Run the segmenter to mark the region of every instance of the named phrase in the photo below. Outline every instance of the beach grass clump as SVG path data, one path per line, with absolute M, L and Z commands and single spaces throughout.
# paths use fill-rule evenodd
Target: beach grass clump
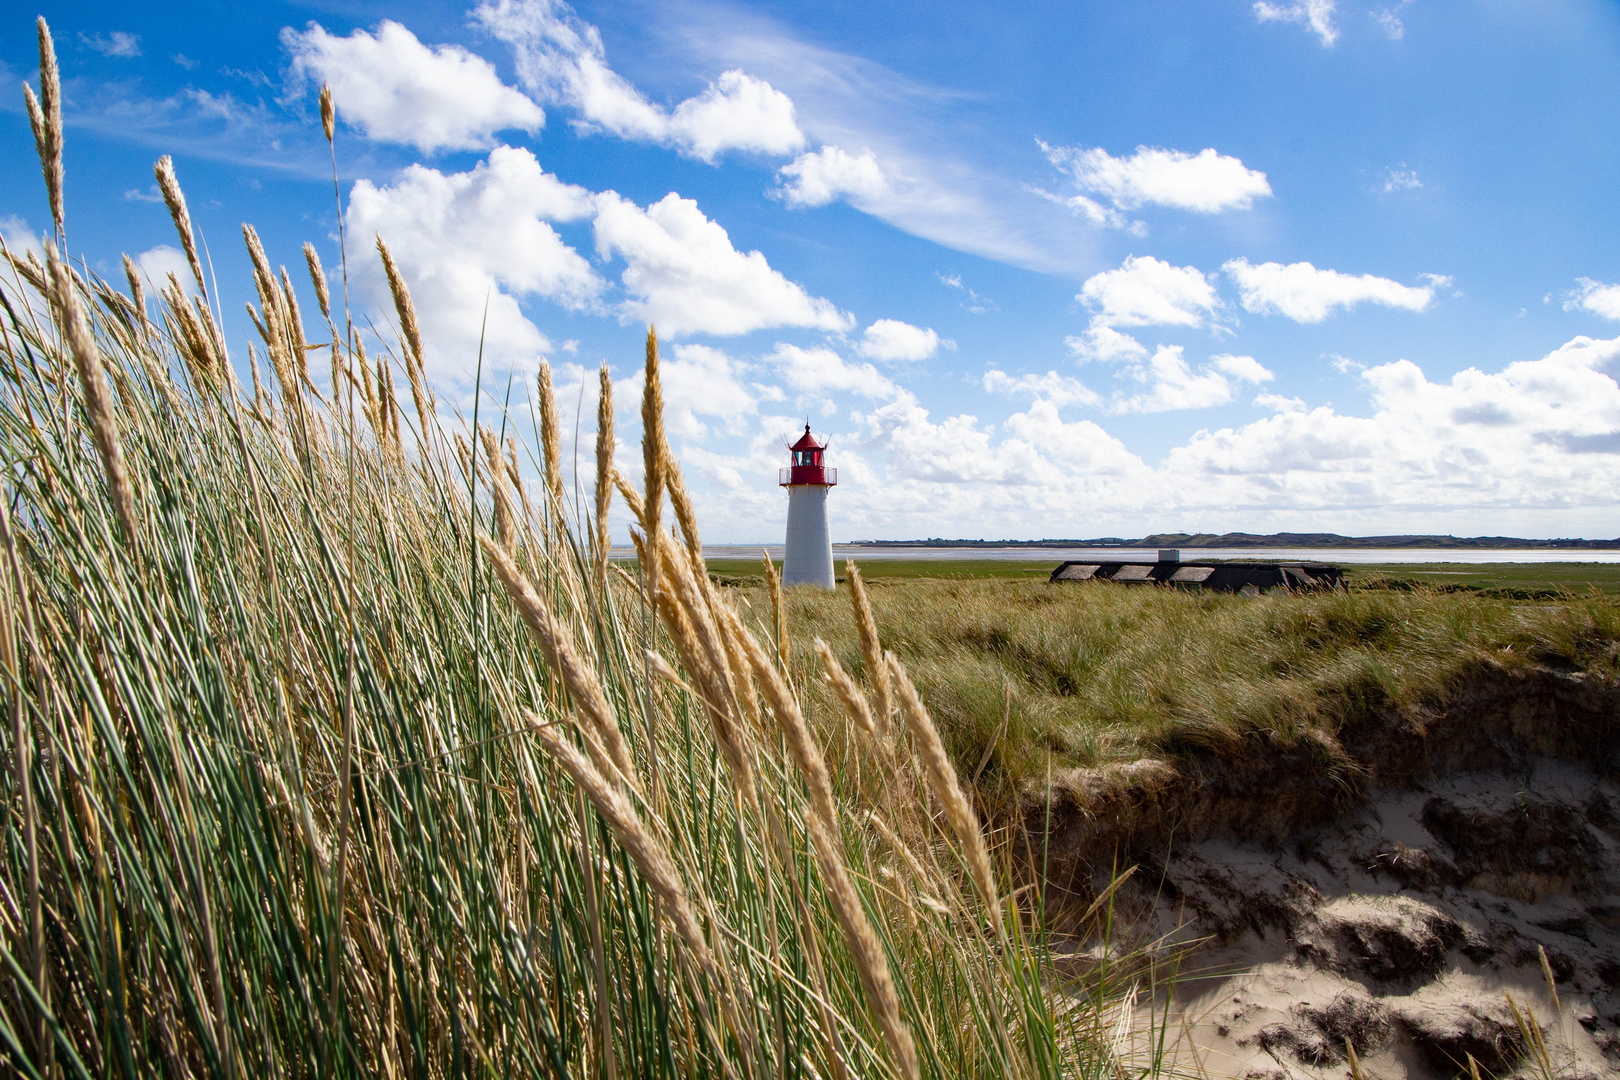
M 598 448 L 594 504 L 577 519 L 559 489 L 557 422 L 542 367 L 539 477 L 519 472 L 511 417 L 495 408 L 452 430 L 421 380 L 425 344 L 403 276 L 389 276 L 403 338 L 361 337 L 347 308 L 348 287 L 303 250 L 316 297 L 311 307 L 250 225 L 242 230 L 254 265 L 253 348 L 232 358 L 216 294 L 129 276 L 127 292 L 100 278 L 64 245 L 59 91 L 51 82 L 34 112 L 56 228 L 40 257 L 8 249 L 0 260 L 0 654 L 7 819 L 0 840 L 0 1056 L 22 1076 L 1054 1077 L 1115 1075 L 1125 1066 L 1108 1017 L 1111 995 L 1073 997 L 1055 968 L 1037 892 L 1012 889 L 1005 847 L 984 835 L 926 703 L 897 663 L 877 681 L 856 673 L 845 690 L 867 708 L 822 707 L 789 645 L 798 600 L 783 597 L 767 622 L 710 581 L 679 466 L 663 437 L 656 337 L 647 335 L 642 478 L 615 474 L 612 438 Z M 877 623 L 848 608 L 813 629 L 864 637 L 849 666 L 890 646 Z M 643 556 L 630 572 L 605 559 L 608 514 L 624 514 Z M 881 798 L 867 799 L 829 764 L 857 756 L 882 776 Z M 188 252 L 193 229 L 172 161 L 157 169 Z M 334 101 L 322 90 L 322 131 L 334 139 Z M 399 406 L 396 367 L 412 388 L 414 411 Z
M 1482 664 L 1510 670 L 1534 666 L 1620 675 L 1620 603 L 1592 591 L 1530 601 L 1432 589 L 1275 593 L 1257 598 L 1101 583 L 1056 584 L 996 580 L 882 579 L 863 585 L 877 635 L 904 661 L 933 714 L 955 766 L 975 781 L 976 796 L 987 809 L 1006 809 L 1054 771 L 1134 760 L 1191 747 L 1235 748 L 1256 732 L 1282 742 L 1338 733 L 1346 723 L 1381 711 L 1441 702 L 1467 673 Z M 836 707 L 837 688 L 819 677 L 824 665 L 809 646 L 818 639 L 841 670 L 870 679 L 866 633 L 846 618 L 860 579 L 852 572 L 835 595 L 795 588 L 787 597 L 796 671 L 823 715 Z M 757 605 L 760 590 L 738 590 Z

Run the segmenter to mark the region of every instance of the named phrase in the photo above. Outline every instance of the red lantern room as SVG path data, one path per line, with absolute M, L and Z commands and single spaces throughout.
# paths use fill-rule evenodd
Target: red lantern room
M 802 436 L 788 448 L 792 457 L 792 466 L 779 470 L 779 487 L 812 486 L 831 487 L 837 484 L 837 469 L 825 467 L 823 456 L 827 444 L 815 441 L 807 422 Z

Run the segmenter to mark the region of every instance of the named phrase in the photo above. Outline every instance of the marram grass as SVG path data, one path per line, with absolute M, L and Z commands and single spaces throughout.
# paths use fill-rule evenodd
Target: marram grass
M 531 506 L 500 416 L 478 431 L 441 431 L 402 280 L 394 288 L 407 335 L 368 360 L 317 259 L 308 260 L 322 324 L 304 324 L 294 285 L 246 226 L 257 297 L 251 396 L 240 387 L 214 296 L 188 298 L 176 279 L 120 292 L 67 254 L 56 68 L 45 62 L 36 133 L 56 227 L 44 259 L 7 251 L 0 282 L 0 628 L 6 816 L 0 843 L 0 1054 L 20 1076 L 981 1077 L 1103 1076 L 1137 1068 L 1116 1053 L 1114 990 L 1094 979 L 1082 992 L 1059 978 L 1044 940 L 1037 893 L 1011 888 L 1006 852 L 987 848 L 925 708 L 895 663 L 902 705 L 805 715 L 811 697 L 788 669 L 784 623 L 740 610 L 707 577 L 679 468 L 662 439 L 656 342 L 649 334 L 643 410 L 647 483 L 638 492 L 600 451 L 594 515 L 572 521 L 550 483 Z M 633 575 L 607 565 L 605 513 L 627 513 L 645 556 Z M 881 802 L 828 771 L 822 739 L 885 775 Z M 188 253 L 194 249 L 178 180 L 166 158 L 158 171 Z M 556 416 L 544 408 L 542 476 L 556 477 Z M 393 368 L 403 367 L 415 410 L 400 408 Z

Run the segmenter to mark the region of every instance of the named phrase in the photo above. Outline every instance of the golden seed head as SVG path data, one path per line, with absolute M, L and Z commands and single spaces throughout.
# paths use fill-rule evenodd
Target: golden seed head
M 312 243 L 306 242 L 303 249 L 311 279 L 316 292 L 319 307 L 324 318 L 331 319 L 329 286 L 319 256 Z
M 154 172 L 159 188 L 181 240 L 183 248 L 199 288 L 204 296 L 208 295 L 196 246 L 193 227 L 185 199 L 175 174 L 172 159 L 169 155 L 163 155 L 154 166 Z
M 40 68 L 40 93 L 38 103 L 33 102 L 31 90 L 24 95 L 29 101 L 30 117 L 43 170 L 53 219 L 59 234 L 63 231 L 63 194 L 64 172 L 62 155 L 64 126 L 62 121 L 60 74 L 51 33 L 44 17 L 37 17 L 37 28 Z
M 613 487 L 613 455 L 615 447 L 614 420 L 611 377 L 606 362 L 599 368 L 599 391 L 596 446 L 595 527 L 597 570 L 599 584 L 605 587 L 608 556 L 610 550 L 608 521 Z
M 335 109 L 333 104 L 332 93 L 329 84 L 323 83 L 320 92 L 319 99 L 320 113 L 323 131 L 329 143 L 333 143 L 335 123 Z

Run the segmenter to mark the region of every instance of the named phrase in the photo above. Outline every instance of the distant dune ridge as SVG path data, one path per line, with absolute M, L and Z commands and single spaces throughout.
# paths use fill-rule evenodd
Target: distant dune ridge
M 851 542 L 857 546 L 884 547 L 1018 547 L 1041 548 L 1099 547 L 1256 548 L 1295 547 L 1365 549 L 1402 548 L 1513 549 L 1583 549 L 1606 550 L 1620 549 L 1620 539 L 1595 539 L 1573 538 L 1535 539 L 1498 536 L 1460 537 L 1448 535 L 1398 535 L 1353 537 L 1332 533 L 1289 533 L 1257 534 L 1231 532 L 1220 534 L 1197 534 L 1175 533 L 1153 534 L 1137 539 L 1110 537 L 1088 539 L 980 540 L 934 538 L 902 541 L 874 540 Z

